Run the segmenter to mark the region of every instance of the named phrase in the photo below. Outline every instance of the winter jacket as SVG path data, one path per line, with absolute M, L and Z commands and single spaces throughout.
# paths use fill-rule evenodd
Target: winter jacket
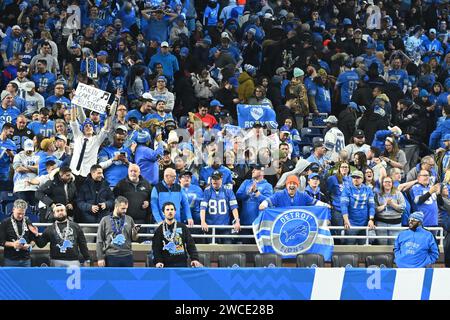
M 88 177 L 84 182 L 79 190 L 77 197 L 77 205 L 81 213 L 81 223 L 99 223 L 102 217 L 108 214 L 113 210 L 114 206 L 114 195 L 105 179 L 100 182 L 96 182 L 89 175 Z M 91 210 L 93 205 L 97 205 L 101 203 L 106 203 L 106 210 L 100 210 L 94 214 Z
M 450 117 L 447 117 L 444 122 L 438 125 L 438 126 L 432 133 L 429 140 L 429 147 L 434 150 L 444 146 L 443 141 L 445 135 L 449 133 L 450 133 Z
M 145 221 L 145 223 L 151 222 L 150 207 L 143 209 L 142 206 L 145 201 L 150 201 L 151 184 L 144 177 L 140 176 L 137 185 L 134 185 L 127 176 L 127 177 L 122 180 L 118 183 L 114 189 L 114 197 L 122 196 L 128 199 L 129 203 L 128 206 L 127 215 L 131 216 L 136 222 L 141 223 L 141 221 Z
M 238 91 L 238 95 L 239 99 L 245 103 L 247 103 L 249 98 L 253 95 L 255 88 L 254 80 L 253 79 L 248 73 L 244 71 L 240 75 L 238 79 L 239 84 Z
M 70 204 L 74 205 L 75 203 L 77 190 L 76 189 L 75 183 L 73 180 L 68 183 L 67 188 L 67 195 L 65 189 L 65 184 L 61 180 L 59 174 L 56 174 L 53 180 L 48 181 L 44 184 L 38 188 L 35 195 L 36 199 L 43 202 L 49 209 L 52 204 L 60 203 L 65 205 Z M 71 215 L 71 212 L 68 212 L 69 216 Z
M 170 189 L 167 185 L 165 181 L 163 181 L 154 186 L 151 195 L 151 203 L 152 213 L 154 218 L 157 223 L 161 222 L 164 218 L 163 210 L 162 210 L 164 203 L 171 202 L 175 204 L 176 211 L 175 220 L 182 222 L 192 218 L 187 196 L 186 194 L 179 184 L 174 184 Z

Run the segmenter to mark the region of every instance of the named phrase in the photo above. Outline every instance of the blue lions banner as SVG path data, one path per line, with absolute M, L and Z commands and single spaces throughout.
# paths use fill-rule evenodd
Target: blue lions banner
M 290 207 L 288 208 L 270 208 L 265 210 L 257 217 L 253 223 L 253 229 L 257 245 L 261 253 L 275 253 L 287 258 L 292 258 L 299 254 L 316 253 L 324 256 L 325 261 L 330 261 L 333 253 L 334 243 L 327 225 L 327 219 L 329 215 L 329 209 L 325 207 Z
M 238 104 L 237 107 L 238 121 L 239 127 L 247 129 L 248 128 L 252 128 L 253 124 L 258 121 L 270 128 L 277 128 L 278 126 L 276 119 L 276 115 L 274 110 L 270 106 L 266 105 L 254 105 Z

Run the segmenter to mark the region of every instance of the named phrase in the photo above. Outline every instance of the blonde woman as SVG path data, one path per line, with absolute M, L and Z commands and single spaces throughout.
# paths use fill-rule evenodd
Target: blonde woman
M 391 177 L 387 176 L 381 179 L 381 184 L 380 191 L 375 194 L 375 201 L 376 209 L 375 222 L 377 227 L 401 227 L 402 215 L 406 207 L 404 196 L 392 185 L 394 181 Z M 377 228 L 375 233 L 379 236 L 397 236 L 400 231 L 392 230 L 381 230 Z M 378 243 L 382 245 L 393 245 L 395 239 L 378 239 Z

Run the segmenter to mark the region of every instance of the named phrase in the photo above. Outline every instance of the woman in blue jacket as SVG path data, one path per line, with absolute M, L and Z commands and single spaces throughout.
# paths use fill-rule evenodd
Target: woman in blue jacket
M 338 166 L 336 175 L 330 176 L 327 181 L 327 187 L 329 194 L 331 198 L 332 209 L 331 226 L 343 226 L 343 220 L 341 211 L 340 206 L 340 198 L 344 187 L 351 184 L 351 178 L 349 177 L 350 167 L 349 162 L 341 162 Z M 340 234 L 340 231 L 332 230 L 334 235 Z

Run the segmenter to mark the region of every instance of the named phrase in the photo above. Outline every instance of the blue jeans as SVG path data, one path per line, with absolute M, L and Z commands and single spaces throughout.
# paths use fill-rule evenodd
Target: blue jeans
M 7 267 L 31 267 L 31 259 L 23 260 L 14 260 L 6 258 L 4 260 L 4 266 Z
M 106 256 L 105 260 L 106 264 L 106 267 L 133 267 L 133 262 L 134 262 L 132 253 L 131 255 L 121 257 L 113 256 Z
M 331 226 L 343 226 L 344 224 L 342 214 L 341 212 L 335 209 L 333 209 L 331 215 Z M 339 236 L 343 234 L 342 231 L 344 230 L 331 230 L 331 234 Z M 344 239 L 334 239 L 334 243 L 337 245 L 338 244 L 342 244 L 344 243 Z
M 350 239 L 345 239 L 345 245 L 356 245 L 356 244 L 360 245 L 364 245 L 366 243 L 366 239 L 361 239 L 354 238 Z M 345 231 L 345 234 L 348 235 L 365 236 L 366 234 L 366 230 L 354 230 L 350 229 Z
M 376 232 L 377 236 L 395 236 L 397 237 L 400 232 L 400 230 L 397 231 L 393 230 L 382 230 L 376 229 Z M 397 224 L 390 224 L 383 222 L 377 221 L 376 224 L 377 227 L 401 227 L 401 223 Z M 395 239 L 377 239 L 379 245 L 392 245 L 395 243 Z

